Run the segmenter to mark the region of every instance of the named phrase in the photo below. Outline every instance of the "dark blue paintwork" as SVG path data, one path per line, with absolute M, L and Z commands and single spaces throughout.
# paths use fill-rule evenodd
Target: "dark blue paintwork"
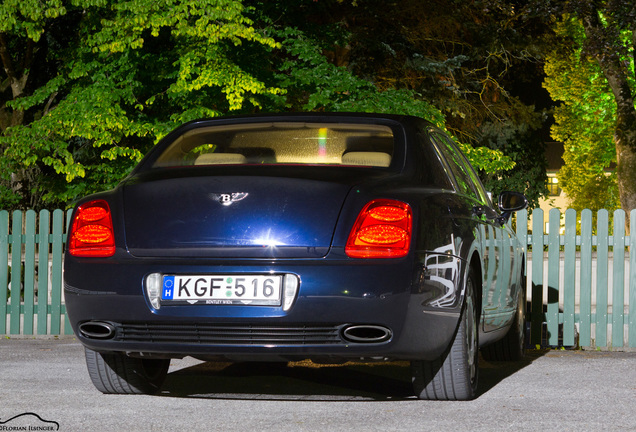
M 479 278 L 480 343 L 487 344 L 504 335 L 515 315 L 517 292 L 523 288 L 523 248 L 492 204 L 456 191 L 457 182 L 429 139 L 430 133 L 442 133 L 427 122 L 414 117 L 349 114 L 304 114 L 204 120 L 187 124 L 165 138 L 115 190 L 85 198 L 79 204 L 99 198 L 107 201 L 111 207 L 117 248 L 115 255 L 108 258 L 65 257 L 65 297 L 70 321 L 80 342 L 93 350 L 135 353 L 148 356 L 250 359 L 310 358 L 336 361 L 353 358 L 431 360 L 440 357 L 454 338 L 463 302 L 463 284 L 471 265 Z M 265 121 L 309 121 L 384 124 L 392 127 L 396 141 L 392 162 L 388 168 L 269 166 L 151 168 L 163 148 L 187 130 L 217 124 Z M 145 277 L 151 274 L 295 274 L 300 282 L 293 306 L 285 312 L 282 306 L 190 305 L 152 307 L 145 292 Z M 344 248 L 355 219 L 365 204 L 378 197 L 402 200 L 412 207 L 414 226 L 411 247 L 407 257 L 395 259 L 356 259 L 347 257 Z M 343 328 L 359 324 L 387 328 L 391 334 L 385 341 L 356 343 L 343 338 Z M 91 337 L 79 327 L 89 322 L 108 323 L 115 331 L 107 337 Z M 334 335 L 332 340 L 313 343 L 309 326 L 332 326 Z M 249 327 L 270 326 L 274 328 L 267 337 L 241 340 Z M 244 193 L 244 198 L 225 206 L 217 199 L 218 194 Z M 226 326 L 236 326 L 236 337 L 220 342 L 212 336 L 226 331 Z M 302 341 L 286 336 L 290 332 L 304 332 Z
M 262 256 L 264 247 L 275 257 L 324 257 L 329 249 L 339 213 L 351 186 L 346 184 L 331 183 L 314 180 L 267 177 L 255 182 L 254 177 L 212 177 L 202 176 L 137 183 L 123 186 L 125 217 L 126 243 L 132 255 L 140 257 L 167 256 L 189 256 L 254 257 Z M 229 191 L 244 194 L 244 198 L 229 205 L 221 205 L 212 198 Z

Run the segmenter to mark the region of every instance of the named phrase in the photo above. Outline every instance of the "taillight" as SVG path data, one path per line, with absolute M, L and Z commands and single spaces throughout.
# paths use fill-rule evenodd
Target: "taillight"
M 114 233 L 111 213 L 107 202 L 103 200 L 98 200 L 86 203 L 82 205 L 77 209 L 74 221 L 69 234 L 68 247 L 69 253 L 74 256 L 83 257 L 107 257 L 112 256 L 115 252 L 115 246 Z
M 355 258 L 397 258 L 407 256 L 409 249 L 412 232 L 412 212 L 409 205 L 401 201 L 384 199 L 379 199 L 370 202 L 364 207 L 358 216 L 349 236 L 345 249 L 347 256 Z

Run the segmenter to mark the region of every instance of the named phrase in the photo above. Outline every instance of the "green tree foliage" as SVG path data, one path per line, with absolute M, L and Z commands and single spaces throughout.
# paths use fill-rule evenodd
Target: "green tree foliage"
M 451 22 L 455 32 L 444 41 L 436 42 L 434 52 L 427 50 L 426 36 L 408 40 L 409 33 L 436 21 L 409 21 L 404 29 L 395 22 L 386 35 L 378 29 L 377 13 L 385 9 L 384 2 L 372 1 L 365 3 L 299 1 L 293 6 L 281 1 L 199 0 L 129 1 L 81 0 L 8 0 L 0 5 L 0 54 L 6 75 L 0 75 L 0 202 L 2 207 L 64 206 L 81 195 L 111 187 L 124 177 L 150 147 L 176 125 L 195 118 L 262 111 L 370 111 L 424 116 L 453 133 L 477 166 L 485 172 L 494 173 L 520 166 L 530 158 L 521 144 L 535 126 L 537 114 L 506 92 L 492 76 L 506 72 L 509 50 L 489 57 L 464 40 L 473 37 L 460 34 L 461 20 L 471 20 L 473 30 L 479 29 L 479 20 L 489 16 L 483 6 L 474 17 L 465 9 L 462 18 Z M 510 189 L 528 189 L 537 197 L 536 179 L 513 176 L 509 170 L 502 178 L 516 178 Z M 374 32 L 368 43 L 371 50 L 386 48 L 394 60 L 366 57 L 364 34 Z M 390 8 L 406 20 L 403 7 Z M 444 34 L 444 20 L 439 21 L 437 36 Z M 404 59 L 406 67 L 390 73 Z M 391 39 L 396 35 L 405 38 L 406 44 Z M 405 0 L 403 5 L 411 7 L 417 2 Z M 434 2 L 439 12 L 443 10 L 441 2 Z M 490 174 L 498 181 L 503 175 Z
M 397 2 L 391 14 L 377 14 L 370 24 L 368 31 L 362 35 L 365 39 L 375 34 L 387 36 L 369 54 L 379 62 L 390 66 L 380 70 L 380 78 L 388 84 L 396 80 L 422 94 L 426 99 L 434 101 L 446 116 L 447 126 L 461 141 L 476 147 L 485 147 L 500 151 L 516 163 L 515 168 L 502 173 L 484 173 L 488 188 L 497 193 L 505 189 L 525 191 L 534 206 L 545 193 L 545 162 L 541 140 L 537 138 L 542 118 L 535 108 L 512 93 L 514 79 L 521 83 L 523 79 L 536 80 L 531 74 L 534 70 L 539 49 L 531 38 L 519 31 L 520 21 L 513 2 L 485 0 L 469 2 L 458 0 L 427 0 L 425 8 L 419 0 Z M 382 32 L 386 21 L 392 22 L 392 32 Z M 364 52 L 368 52 L 364 44 L 359 43 Z
M 270 48 L 278 44 L 254 29 L 240 1 L 226 0 L 186 1 L 63 1 L 47 2 L 4 2 L 0 11 L 2 19 L 3 64 L 15 65 L 35 49 L 48 50 L 52 68 L 43 72 L 50 80 L 29 86 L 28 67 L 8 76 L 9 82 L 26 82 L 22 92 L 14 92 L 4 101 L 3 112 L 13 118 L 3 128 L 0 145 L 4 155 L 1 174 L 5 185 L 2 198 L 7 202 L 32 207 L 47 203 L 64 206 L 69 200 L 87 193 L 110 187 L 123 177 L 153 143 L 176 125 L 191 119 L 235 111 L 250 105 L 258 106 L 257 95 L 282 93 L 281 89 L 267 85 L 240 67 L 233 57 L 237 48 L 245 44 Z
M 583 27 L 577 19 L 570 19 L 555 23 L 554 29 L 561 42 L 547 53 L 545 64 L 546 76 L 545 85 L 554 100 L 562 102 L 554 110 L 555 123 L 552 127 L 552 137 L 556 140 L 564 143 L 565 151 L 563 157 L 565 164 L 558 176 L 561 185 L 570 200 L 570 206 L 578 210 L 588 208 L 596 211 L 603 208 L 612 211 L 620 206 L 616 176 L 611 170 L 616 164 L 616 152 L 613 136 L 614 124 L 616 116 L 616 103 L 598 62 L 581 55 L 585 38 Z
M 634 98 L 636 94 L 636 73 L 634 63 L 636 48 L 636 3 L 619 0 L 579 0 L 557 1 L 535 0 L 530 6 L 547 17 L 556 17 L 550 24 L 559 37 L 552 42 L 561 47 L 555 54 L 563 53 L 572 65 L 565 65 L 552 57 L 551 81 L 555 83 L 557 73 L 568 73 L 572 81 L 561 81 L 561 85 L 572 90 L 559 89 L 555 84 L 548 84 L 556 97 L 565 102 L 555 131 L 558 136 L 563 136 L 566 128 L 570 129 L 567 143 L 571 150 L 566 155 L 568 168 L 564 173 L 571 189 L 579 189 L 578 199 L 590 206 L 600 205 L 594 195 L 606 188 L 609 202 L 615 202 L 615 189 L 611 186 L 612 178 L 606 178 L 600 173 L 615 156 L 617 181 L 621 207 L 628 212 L 636 207 L 636 111 Z M 589 164 L 591 173 L 587 174 L 582 170 L 583 164 Z M 611 133 L 614 151 L 609 150 L 608 137 Z
M 545 160 L 539 130 L 544 119 L 532 103 L 526 103 L 506 89 L 515 80 L 527 79 L 540 82 L 539 64 L 531 54 L 539 52 L 532 39 L 515 28 L 520 21 L 511 2 L 491 0 L 466 1 L 458 0 L 396 0 L 390 1 L 370 0 L 359 2 L 345 0 L 317 2 L 307 0 L 297 2 L 294 8 L 280 2 L 256 2 L 268 17 L 276 17 L 275 22 L 293 24 L 314 40 L 316 45 L 332 64 L 346 67 L 356 75 L 372 82 L 376 88 L 410 92 L 415 99 L 428 102 L 442 113 L 446 129 L 453 134 L 487 181 L 487 187 L 497 194 L 503 187 L 526 192 L 534 206 L 546 192 Z
M 442 128 L 446 127 L 445 118 L 441 111 L 433 104 L 424 99 L 413 90 L 404 88 L 387 88 L 381 92 L 372 82 L 353 75 L 347 68 L 330 63 L 319 47 L 319 43 L 298 29 L 287 27 L 275 32 L 282 41 L 282 47 L 287 56 L 278 66 L 277 83 L 288 91 L 279 102 L 282 106 L 277 108 L 304 111 L 370 112 L 419 116 L 428 120 Z M 460 145 L 476 167 L 490 173 L 496 173 L 513 167 L 515 163 L 501 152 L 485 147 L 475 148 L 460 141 Z

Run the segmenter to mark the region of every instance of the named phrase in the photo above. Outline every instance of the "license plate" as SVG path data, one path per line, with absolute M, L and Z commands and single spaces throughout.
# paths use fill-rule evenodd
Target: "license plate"
M 162 302 L 173 304 L 206 304 L 229 305 L 254 305 L 281 306 L 282 275 L 163 275 Z

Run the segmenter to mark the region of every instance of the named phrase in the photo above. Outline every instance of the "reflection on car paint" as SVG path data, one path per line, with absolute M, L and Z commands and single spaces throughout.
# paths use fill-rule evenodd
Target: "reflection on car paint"
M 455 286 L 459 272 L 459 262 L 453 242 L 447 245 L 436 248 L 432 253 L 427 256 L 425 261 L 426 277 L 428 284 L 435 286 L 439 288 L 439 294 L 432 299 L 428 300 L 427 305 L 443 308 L 452 307 L 456 306 L 458 294 Z M 450 237 L 454 240 L 454 235 Z

